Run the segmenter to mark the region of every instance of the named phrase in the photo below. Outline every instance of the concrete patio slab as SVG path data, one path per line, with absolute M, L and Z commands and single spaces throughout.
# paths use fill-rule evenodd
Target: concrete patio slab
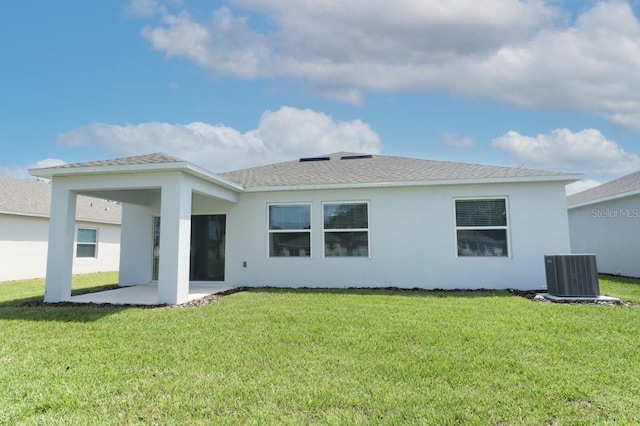
M 557 302 L 595 302 L 619 303 L 622 301 L 619 299 L 614 297 L 606 296 L 601 295 L 596 297 L 588 297 L 566 296 L 558 296 L 552 295 L 548 293 L 541 293 L 536 296 L 540 296 L 549 300 Z
M 75 303 L 88 303 L 105 304 L 128 305 L 158 305 L 157 301 L 158 289 L 157 285 L 136 285 L 98 292 L 72 296 L 68 301 Z M 235 286 L 217 285 L 195 285 L 191 284 L 189 288 L 189 301 L 197 300 L 210 295 L 227 291 L 236 288 Z

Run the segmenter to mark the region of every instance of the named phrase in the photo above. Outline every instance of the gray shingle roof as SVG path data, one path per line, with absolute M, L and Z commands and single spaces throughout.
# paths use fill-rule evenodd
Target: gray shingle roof
M 116 166 L 142 165 L 145 164 L 163 164 L 181 162 L 186 161 L 175 157 L 161 153 L 154 153 L 152 154 L 120 158 L 107 160 L 88 162 L 69 164 L 53 167 L 57 169 L 87 167 Z
M 568 206 L 571 206 L 593 202 L 611 197 L 640 190 L 640 171 L 637 171 L 614 180 L 578 193 L 570 195 L 567 199 Z
M 410 158 L 339 152 L 322 156 L 279 163 L 222 173 L 213 175 L 241 185 L 247 189 L 261 189 L 301 187 L 368 185 L 400 184 L 449 183 L 457 181 L 508 181 L 532 179 L 577 181 L 575 174 L 518 168 L 428 160 Z M 51 168 L 46 170 L 79 170 L 88 168 L 95 173 L 101 166 L 108 169 L 114 166 L 152 166 L 145 169 L 152 170 L 154 165 L 161 165 L 182 163 L 189 164 L 184 160 L 160 153 L 148 155 L 65 165 Z M 50 177 L 45 174 L 40 174 L 34 169 L 36 175 Z
M 16 214 L 32 216 L 49 217 L 51 200 L 51 185 L 46 183 L 31 181 L 0 176 L 0 213 Z M 76 218 L 80 220 L 113 223 L 121 223 L 121 205 L 100 199 L 79 195 L 77 199 Z
M 319 161 L 291 161 L 223 173 L 219 175 L 241 184 L 246 188 L 328 185 L 401 183 L 437 181 L 473 180 L 506 180 L 524 178 L 560 178 L 575 179 L 575 174 L 516 168 L 418 159 L 376 155 L 368 156 L 361 154 L 341 152 L 318 157 Z M 342 159 L 345 157 L 357 157 L 352 159 Z

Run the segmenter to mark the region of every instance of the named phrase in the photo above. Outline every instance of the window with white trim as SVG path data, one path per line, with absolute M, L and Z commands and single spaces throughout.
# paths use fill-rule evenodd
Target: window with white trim
M 340 203 L 323 203 L 324 248 L 324 257 L 369 257 L 369 218 L 368 214 L 369 210 L 367 202 L 344 202 Z
M 507 205 L 506 198 L 490 198 L 488 199 L 456 199 L 455 204 L 457 251 L 459 257 L 509 257 Z
M 76 258 L 93 258 L 97 257 L 97 229 L 83 228 L 78 228 L 77 232 L 76 251 Z
M 269 204 L 268 209 L 269 257 L 311 257 L 311 204 Z

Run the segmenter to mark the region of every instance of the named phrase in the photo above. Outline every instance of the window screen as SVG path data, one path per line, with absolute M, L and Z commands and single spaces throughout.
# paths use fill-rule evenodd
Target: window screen
M 506 199 L 500 198 L 498 199 L 468 199 L 455 201 L 457 252 L 459 257 L 509 257 L 508 238 L 508 230 L 506 204 Z

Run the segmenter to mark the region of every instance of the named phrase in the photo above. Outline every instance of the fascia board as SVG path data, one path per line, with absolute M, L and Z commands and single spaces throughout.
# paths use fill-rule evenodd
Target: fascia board
M 145 164 L 127 165 L 114 165 L 92 166 L 70 167 L 39 168 L 29 169 L 29 173 L 35 176 L 44 178 L 51 179 L 55 176 L 69 176 L 87 174 L 133 173 L 142 173 L 156 171 L 161 171 L 184 170 L 188 163 L 186 162 L 178 162 L 174 163 Z
M 205 169 L 188 162 L 185 171 L 194 176 L 210 182 L 236 192 L 244 192 L 245 190 L 242 185 L 228 179 L 222 177 Z
M 187 173 L 199 178 L 221 186 L 236 192 L 243 192 L 243 187 L 239 184 L 221 177 L 207 170 L 187 162 L 176 162 L 174 163 L 140 164 L 132 165 L 118 165 L 73 167 L 39 168 L 29 169 L 29 173 L 34 176 L 49 179 L 56 177 L 80 175 L 90 174 L 95 175 L 100 175 L 118 173 L 145 173 L 156 172 L 179 171 Z
M 4 215 L 28 217 L 40 218 L 44 218 L 48 219 L 50 215 L 46 214 L 38 213 L 20 212 L 12 211 L 0 210 L 0 214 Z
M 0 211 L 0 215 L 15 216 L 26 217 L 44 219 L 50 219 L 50 216 L 46 214 L 34 213 L 18 212 L 4 211 Z M 75 218 L 76 222 L 82 222 L 95 223 L 115 225 L 121 225 L 120 221 L 101 220 L 97 219 L 83 218 Z
M 317 190 L 344 189 L 390 188 L 428 186 L 461 185 L 482 184 L 498 184 L 521 183 L 550 182 L 565 182 L 566 185 L 583 179 L 585 175 L 579 174 L 571 174 L 573 175 L 543 176 L 512 178 L 458 179 L 400 182 L 386 182 L 335 184 L 280 186 L 250 187 L 243 190 L 246 192 L 263 192 L 286 191 Z

